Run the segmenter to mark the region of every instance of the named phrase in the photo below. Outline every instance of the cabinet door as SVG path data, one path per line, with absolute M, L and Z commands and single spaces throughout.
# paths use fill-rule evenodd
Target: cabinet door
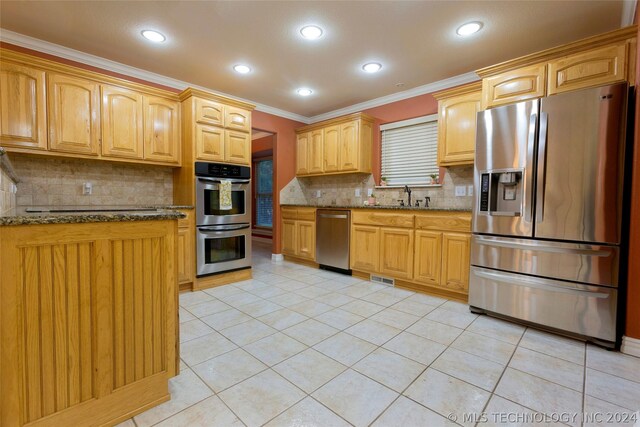
M 473 165 L 474 161 L 477 114 L 481 107 L 481 92 L 478 91 L 441 100 L 439 106 L 438 166 L 462 165 L 467 164 Z
M 607 46 L 571 55 L 561 59 L 551 61 L 548 66 L 548 95 L 553 94 L 623 81 L 626 79 L 626 55 L 627 47 L 625 43 Z
M 442 271 L 441 286 L 454 290 L 466 292 L 468 288 L 470 257 L 470 235 L 457 233 L 443 233 L 442 260 Z
M 239 130 L 247 132 L 251 131 L 250 111 L 235 107 L 225 106 L 225 128 L 230 129 Z
M 359 165 L 359 156 L 358 121 L 352 121 L 341 125 L 340 130 L 340 171 L 354 171 L 358 169 Z
M 515 70 L 510 71 L 483 79 L 482 85 L 483 103 L 482 107 L 487 108 L 545 96 L 546 76 L 546 64 L 539 64 L 533 66 L 525 67 Z
M 297 232 L 296 225 L 296 221 L 294 220 L 282 219 L 282 253 L 287 255 L 291 255 L 295 256 L 296 254 L 297 239 L 296 232 Z
M 335 125 L 324 128 L 324 145 L 323 149 L 324 165 L 324 172 L 335 172 L 339 171 L 340 165 L 339 157 L 340 151 L 340 125 Z
M 139 159 L 143 157 L 143 98 L 141 94 L 127 89 L 111 86 L 102 86 L 102 155 L 107 156 Z
M 296 225 L 297 229 L 297 256 L 311 260 L 315 260 L 315 251 L 316 247 L 315 238 L 315 222 L 311 221 L 297 221 Z
M 309 173 L 314 174 L 318 174 L 323 172 L 323 140 L 324 134 L 322 129 L 318 129 L 310 132 L 309 147 Z
M 196 125 L 195 134 L 196 159 L 207 161 L 224 161 L 224 130 L 221 128 L 203 125 Z
M 195 263 L 194 258 L 194 230 L 189 227 L 178 228 L 177 241 L 177 268 L 178 282 L 179 284 L 192 282 Z
M 297 135 L 296 152 L 296 175 L 305 175 L 309 174 L 309 143 L 310 133 L 306 133 Z
M 354 225 L 351 230 L 350 255 L 350 265 L 352 269 L 370 272 L 379 272 L 380 252 L 380 228 L 370 226 Z
M 381 227 L 380 232 L 380 271 L 383 275 L 387 275 L 396 278 L 412 279 L 413 275 L 414 241 L 414 231 L 410 229 L 402 229 Z
M 417 230 L 415 233 L 415 251 L 414 274 L 414 280 L 423 283 L 434 286 L 440 286 L 442 255 L 441 257 L 442 239 L 442 233 L 429 231 Z
M 43 150 L 47 150 L 46 110 L 45 95 L 45 71 L 3 62 L 0 65 L 0 145 Z
M 248 165 L 251 163 L 251 139 L 250 134 L 244 132 L 240 132 L 225 130 L 225 161 L 233 163 Z
M 199 98 L 195 98 L 195 119 L 197 123 L 209 125 L 220 126 L 224 126 L 224 106 L 219 103 Z
M 180 162 L 180 138 L 179 115 L 179 103 L 177 102 L 158 97 L 144 96 L 143 104 L 144 106 L 144 158 L 148 160 L 176 164 Z
M 48 79 L 49 136 L 49 150 L 92 155 L 97 155 L 99 151 L 100 123 L 100 84 L 88 80 L 57 74 L 49 74 Z

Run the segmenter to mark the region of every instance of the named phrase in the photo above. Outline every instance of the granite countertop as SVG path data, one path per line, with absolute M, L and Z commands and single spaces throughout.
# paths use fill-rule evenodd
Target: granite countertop
M 60 207 L 23 207 L 11 210 L 0 215 L 0 226 L 46 224 L 106 222 L 137 221 L 164 220 L 175 220 L 185 218 L 186 215 L 174 209 L 193 209 L 193 206 L 181 205 L 171 205 L 167 206 L 78 206 L 72 207 L 68 206 Z M 92 209 L 82 212 L 52 212 L 48 210 L 65 209 L 75 209 Z M 27 212 L 27 209 L 38 209 L 47 210 L 40 212 Z
M 366 206 L 362 205 L 313 205 L 291 204 L 282 204 L 279 206 L 308 207 L 334 209 L 369 209 L 392 210 L 400 210 L 423 211 L 438 211 L 461 212 L 471 212 L 472 209 L 443 207 L 422 207 L 391 205 Z

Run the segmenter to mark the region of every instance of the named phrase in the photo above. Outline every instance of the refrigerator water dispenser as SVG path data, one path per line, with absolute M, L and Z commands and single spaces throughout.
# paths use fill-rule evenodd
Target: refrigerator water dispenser
M 501 171 L 490 171 L 481 174 L 480 212 L 485 212 L 490 215 L 507 216 L 521 216 L 522 212 L 523 188 L 523 170 L 503 170 Z

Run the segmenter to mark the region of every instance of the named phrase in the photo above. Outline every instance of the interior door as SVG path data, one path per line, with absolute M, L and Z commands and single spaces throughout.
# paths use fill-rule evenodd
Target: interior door
M 541 103 L 541 118 L 547 121 L 547 131 L 542 126 L 538 153 L 538 179 L 537 183 L 535 236 L 539 238 L 616 244 L 620 243 L 623 164 L 627 87 L 626 83 L 566 93 L 543 99 Z

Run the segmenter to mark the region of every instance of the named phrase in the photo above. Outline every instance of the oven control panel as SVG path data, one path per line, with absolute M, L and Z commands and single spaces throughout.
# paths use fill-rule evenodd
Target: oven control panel
M 203 162 L 195 162 L 195 176 L 202 176 L 218 178 L 231 178 L 250 179 L 251 174 L 250 168 L 245 166 Z

